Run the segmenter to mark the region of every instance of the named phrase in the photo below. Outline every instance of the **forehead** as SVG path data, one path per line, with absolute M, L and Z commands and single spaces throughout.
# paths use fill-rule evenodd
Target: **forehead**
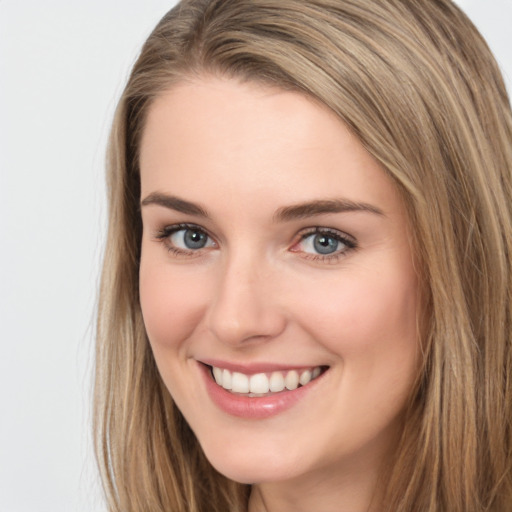
M 315 136 L 316 125 L 322 117 L 324 125 L 328 119 L 336 127 L 340 123 L 333 113 L 304 95 L 254 83 L 242 83 L 232 80 L 210 78 L 200 81 L 181 83 L 162 94 L 151 105 L 143 134 L 141 148 L 141 162 L 143 167 L 156 150 L 161 151 L 164 145 L 187 143 L 179 148 L 184 154 L 193 140 L 204 152 L 217 153 L 224 155 L 228 152 L 234 157 L 242 143 L 246 152 L 252 147 L 254 156 L 262 156 L 263 148 L 271 157 L 272 151 L 295 150 L 298 142 L 302 143 L 304 152 L 310 146 L 319 142 L 320 138 Z
M 333 112 L 304 95 L 297 93 L 252 83 L 242 83 L 232 80 L 207 79 L 200 81 L 177 85 L 157 98 L 150 108 L 141 143 L 140 164 L 143 195 L 158 191 L 186 193 L 194 202 L 212 199 L 229 194 L 245 198 L 274 198 L 276 202 L 294 202 L 307 201 L 317 197 L 346 196 L 353 201 L 375 201 L 396 209 L 397 194 L 395 186 L 377 162 Z

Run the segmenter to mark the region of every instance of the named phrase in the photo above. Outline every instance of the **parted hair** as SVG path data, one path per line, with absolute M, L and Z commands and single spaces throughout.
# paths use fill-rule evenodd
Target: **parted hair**
M 512 120 L 509 101 L 499 69 L 484 40 L 461 10 L 448 0 L 184 0 L 165 15 L 144 44 L 119 103 L 112 126 L 107 165 L 109 224 L 101 282 L 97 333 L 94 428 L 96 453 L 110 512 L 246 512 L 249 487 L 228 480 L 213 469 L 158 374 L 143 323 L 139 301 L 138 278 L 141 241 L 139 147 L 147 112 L 154 99 L 177 83 L 210 75 L 259 82 L 308 95 L 330 108 L 393 179 L 404 200 L 413 230 L 413 244 L 422 286 L 422 371 L 408 401 L 402 434 L 391 465 L 382 476 L 386 492 L 381 512 L 504 512 L 512 508 Z

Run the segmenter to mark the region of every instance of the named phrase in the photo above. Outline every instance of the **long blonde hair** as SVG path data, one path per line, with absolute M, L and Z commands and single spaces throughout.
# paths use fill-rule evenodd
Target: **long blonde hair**
M 393 178 L 405 201 L 414 230 L 415 244 L 424 289 L 423 372 L 411 396 L 402 437 L 386 481 L 386 502 L 379 510 L 393 512 L 502 512 L 512 508 L 512 120 L 509 102 L 499 70 L 485 42 L 465 15 L 449 0 L 183 0 L 162 19 L 144 45 L 120 101 L 112 129 L 108 162 L 109 226 L 102 278 L 97 337 L 95 407 L 96 452 L 111 512 L 245 512 L 249 488 L 227 480 L 212 468 L 159 377 L 144 329 L 138 297 L 138 273 L 141 232 L 138 159 L 139 142 L 148 108 L 157 95 L 189 77 L 213 74 L 266 83 L 311 95 L 334 111 Z

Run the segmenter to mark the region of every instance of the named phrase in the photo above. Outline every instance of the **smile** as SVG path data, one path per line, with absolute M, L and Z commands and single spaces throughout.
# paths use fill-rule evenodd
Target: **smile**
M 303 369 L 294 369 L 283 371 L 276 371 L 269 373 L 258 373 L 250 375 L 238 372 L 232 372 L 226 369 L 212 366 L 211 373 L 217 385 L 232 393 L 250 397 L 257 397 L 272 396 L 272 394 L 296 390 L 297 388 L 305 386 L 322 374 L 325 368 L 320 366 Z

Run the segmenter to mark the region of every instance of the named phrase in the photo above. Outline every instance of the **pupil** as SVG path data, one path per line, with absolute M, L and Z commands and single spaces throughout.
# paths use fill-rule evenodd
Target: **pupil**
M 206 240 L 207 238 L 205 234 L 199 231 L 187 230 L 184 236 L 184 242 L 188 249 L 198 249 L 203 248 L 206 244 Z
M 317 252 L 321 254 L 330 254 L 336 251 L 338 247 L 338 241 L 332 237 L 320 234 L 315 236 L 314 241 L 314 247 Z

